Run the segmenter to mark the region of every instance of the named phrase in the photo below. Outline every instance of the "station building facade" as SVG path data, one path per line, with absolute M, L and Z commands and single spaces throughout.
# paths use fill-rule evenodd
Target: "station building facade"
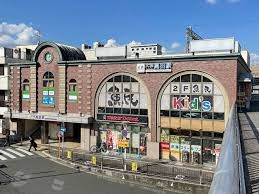
M 220 151 L 221 143 L 231 107 L 236 103 L 240 89 L 249 99 L 251 90 L 251 83 L 242 81 L 241 75 L 250 74 L 250 69 L 240 53 L 222 53 L 211 55 L 187 55 L 175 56 L 163 55 L 155 57 L 125 59 L 118 59 L 86 60 L 84 53 L 79 49 L 51 42 L 43 42 L 36 48 L 32 62 L 10 64 L 11 102 L 11 108 L 9 114 L 11 121 L 10 126 L 20 134 L 26 137 L 38 129 L 41 134 L 42 143 L 48 143 L 48 139 L 55 139 L 60 128 L 66 127 L 65 139 L 81 142 L 81 149 L 89 150 L 91 146 L 105 141 L 110 153 L 121 153 L 125 148 L 128 154 L 139 155 L 154 159 L 163 159 L 198 164 L 215 164 Z M 122 134 L 123 129 L 127 130 L 126 136 Z

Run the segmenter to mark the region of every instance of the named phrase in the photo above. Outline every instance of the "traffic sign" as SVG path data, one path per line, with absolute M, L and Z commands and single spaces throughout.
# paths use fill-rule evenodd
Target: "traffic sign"
M 121 133 L 123 137 L 127 137 L 127 130 L 128 129 L 124 128 Z
M 65 127 L 61 127 L 60 130 L 61 131 L 65 133 L 66 132 L 66 128 Z

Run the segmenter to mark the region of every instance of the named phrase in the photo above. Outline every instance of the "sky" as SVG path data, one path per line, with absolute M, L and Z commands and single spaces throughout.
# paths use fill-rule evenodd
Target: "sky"
M 0 46 L 11 47 L 18 45 L 34 44 L 39 41 L 52 41 L 73 46 L 80 48 L 82 43 L 90 45 L 97 41 L 109 46 L 144 43 L 158 43 L 162 45 L 165 52 L 183 52 L 185 48 L 185 31 L 187 26 L 191 26 L 202 38 L 216 38 L 233 37 L 241 43 L 242 48 L 248 49 L 252 58 L 252 63 L 259 63 L 259 0 L 161 0 L 157 1 L 147 0 L 53 0 L 36 1 L 38 0 L 25 0 L 27 1 L 13 0 L 11 1 L 3 0 L 0 3 Z

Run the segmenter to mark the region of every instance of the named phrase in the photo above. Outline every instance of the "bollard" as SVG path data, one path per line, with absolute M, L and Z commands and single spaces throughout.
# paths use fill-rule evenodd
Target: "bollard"
M 73 152 L 71 151 L 67 151 L 67 159 L 72 160 L 73 158 Z
M 96 156 L 94 155 L 93 154 L 92 159 L 91 161 L 93 166 L 96 166 Z

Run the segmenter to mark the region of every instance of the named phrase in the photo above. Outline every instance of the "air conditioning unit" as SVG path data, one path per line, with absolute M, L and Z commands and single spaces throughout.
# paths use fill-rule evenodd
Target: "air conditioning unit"
M 18 59 L 22 58 L 21 57 L 21 52 L 19 48 L 15 48 L 14 50 L 13 48 L 13 58 Z

